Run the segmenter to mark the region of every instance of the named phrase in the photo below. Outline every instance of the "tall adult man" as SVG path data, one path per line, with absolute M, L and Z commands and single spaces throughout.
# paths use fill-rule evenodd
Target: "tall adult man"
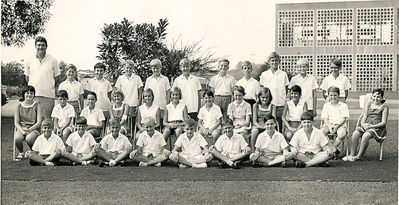
M 50 118 L 52 110 L 54 106 L 55 92 L 55 82 L 58 81 L 58 77 L 60 74 L 60 70 L 58 62 L 55 58 L 45 52 L 48 46 L 47 41 L 44 37 L 38 36 L 35 40 L 36 55 L 26 60 L 24 75 L 28 84 L 34 86 L 36 90 L 35 100 L 41 104 L 44 118 Z

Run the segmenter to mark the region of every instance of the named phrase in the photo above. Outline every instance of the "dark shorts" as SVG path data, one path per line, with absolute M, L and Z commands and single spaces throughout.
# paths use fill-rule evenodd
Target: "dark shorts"
M 225 116 L 227 112 L 228 106 L 232 101 L 231 102 L 232 98 L 230 95 L 223 96 L 217 95 L 214 97 L 214 103 L 219 106 L 223 115 Z

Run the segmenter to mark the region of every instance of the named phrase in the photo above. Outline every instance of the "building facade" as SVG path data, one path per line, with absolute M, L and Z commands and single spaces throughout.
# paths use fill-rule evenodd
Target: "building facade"
M 295 66 L 297 59 L 306 58 L 310 63 L 309 73 L 315 76 L 319 84 L 330 72 L 329 63 L 332 58 L 339 58 L 343 61 L 342 71 L 350 80 L 354 91 L 369 91 L 375 88 L 398 91 L 399 37 L 398 23 L 399 1 L 359 1 L 357 2 L 298 3 L 276 5 L 276 35 L 275 45 L 276 51 L 281 57 L 281 69 L 291 73 L 295 73 Z

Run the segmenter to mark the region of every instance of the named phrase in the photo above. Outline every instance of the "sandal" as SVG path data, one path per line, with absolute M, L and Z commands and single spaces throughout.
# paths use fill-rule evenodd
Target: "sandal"
M 15 160 L 16 161 L 22 161 L 24 158 L 24 153 L 19 153 Z

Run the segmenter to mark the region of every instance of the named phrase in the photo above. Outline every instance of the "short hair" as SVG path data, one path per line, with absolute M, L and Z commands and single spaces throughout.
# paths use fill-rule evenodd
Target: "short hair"
M 109 124 L 112 128 L 112 126 L 116 126 L 120 127 L 120 119 L 118 118 L 112 118 L 114 119 L 110 120 Z
M 97 96 L 95 92 L 89 91 L 88 90 L 87 97 L 89 95 L 93 95 L 97 101 Z
M 244 61 L 243 63 L 242 61 L 241 68 L 245 65 L 249 65 L 252 69 L 253 68 L 252 63 L 249 61 Z
M 233 90 L 236 91 L 237 91 L 243 94 L 244 96 L 245 94 L 245 89 L 241 86 L 234 86 Z
M 224 58 L 222 60 L 221 58 L 218 62 L 218 64 L 222 63 L 223 62 L 227 62 L 225 63 L 230 64 L 229 60 Z
M 170 98 L 173 92 L 177 92 L 179 95 L 179 99 L 182 99 L 182 92 L 180 88 L 178 87 L 173 87 L 170 92 Z
M 78 118 L 77 116 L 76 123 L 78 125 L 87 125 L 87 119 L 85 117 L 81 116 L 79 116 Z
M 58 90 L 57 93 L 56 97 L 57 95 L 57 97 L 68 98 L 68 94 L 67 91 L 63 90 Z
M 158 59 L 157 58 L 152 60 L 151 59 L 150 65 L 153 64 L 159 64 L 162 68 L 162 62 Z
M 342 61 L 341 60 L 337 58 L 333 58 L 330 62 L 330 65 L 333 64 L 339 67 L 342 67 Z
M 261 95 L 265 94 L 269 96 L 269 98 L 267 102 L 266 103 L 267 105 L 271 105 L 269 104 L 271 103 L 273 98 L 271 92 L 269 88 L 265 87 L 261 87 L 259 92 L 258 95 L 258 102 L 260 105 L 261 101 L 260 99 Z
M 188 65 L 191 67 L 191 63 L 188 58 L 184 58 L 180 60 L 179 65 L 179 66 Z
M 196 122 L 194 122 L 196 121 L 192 119 L 188 119 L 186 122 L 185 126 L 188 127 L 195 127 Z
M 307 59 L 303 58 L 301 59 L 299 59 L 296 64 L 298 67 L 298 65 L 303 63 L 306 64 L 307 67 L 309 67 L 309 61 Z
M 234 126 L 234 124 L 232 120 L 228 118 L 224 120 L 223 119 L 222 126 L 222 127 L 230 125 L 230 126 Z
M 309 120 L 313 121 L 314 119 L 314 118 L 313 114 L 309 111 L 302 113 L 301 118 L 300 116 L 301 120 Z
M 328 94 L 331 92 L 335 92 L 339 94 L 340 93 L 340 89 L 338 87 L 332 86 L 328 88 Z
M 113 96 L 117 94 L 121 95 L 122 101 L 125 99 L 124 93 L 119 89 L 116 89 L 112 91 L 111 96 Z
M 203 94 L 203 98 L 206 96 L 210 97 L 214 97 L 214 92 L 211 90 L 206 90 Z
M 69 70 L 73 70 L 75 73 L 77 70 L 76 66 L 72 64 L 68 64 L 66 67 L 67 72 Z
M 123 66 L 130 65 L 134 67 L 136 66 L 136 63 L 134 61 L 130 60 L 126 60 L 125 61 L 124 60 L 122 64 Z
M 385 103 L 386 99 L 385 101 L 384 95 L 384 91 L 380 88 L 372 90 L 372 94 L 377 93 L 380 95 L 381 95 L 382 99 L 383 98 L 381 102 L 384 103 Z
M 37 36 L 35 39 L 35 44 L 36 46 L 37 42 L 44 42 L 46 45 L 47 47 L 48 45 L 46 38 L 45 38 L 41 36 Z
M 47 126 L 48 127 L 53 127 L 54 126 L 52 120 L 48 118 L 47 118 L 43 120 L 41 127 Z
M 36 92 L 34 87 L 30 85 L 26 86 L 25 86 L 22 91 L 22 98 L 20 100 L 21 102 L 25 101 L 25 93 L 28 92 L 33 92 L 35 97 Z
M 94 66 L 94 71 L 96 68 L 100 68 L 104 70 L 105 71 L 106 70 L 106 66 L 102 63 L 98 62 L 100 63 L 96 63 Z
M 143 124 L 150 123 L 148 122 L 153 122 L 155 125 L 155 119 L 153 117 L 149 116 L 145 117 L 143 120 Z
M 148 93 L 151 94 L 152 98 L 152 103 L 154 100 L 154 94 L 152 90 L 153 89 L 147 88 L 145 90 L 144 88 L 143 95 L 144 97 L 144 93 Z
M 269 114 L 264 117 L 264 122 L 267 122 L 269 120 L 274 120 L 275 124 L 276 123 L 276 119 L 273 115 Z
M 280 57 L 278 53 L 277 52 L 273 52 L 271 53 L 270 53 L 268 57 L 268 61 L 272 58 L 277 58 L 277 59 L 280 63 Z
M 296 85 L 292 86 L 290 90 L 292 91 L 290 92 L 296 92 L 300 94 L 301 95 L 302 94 L 302 90 L 300 86 L 299 85 Z

